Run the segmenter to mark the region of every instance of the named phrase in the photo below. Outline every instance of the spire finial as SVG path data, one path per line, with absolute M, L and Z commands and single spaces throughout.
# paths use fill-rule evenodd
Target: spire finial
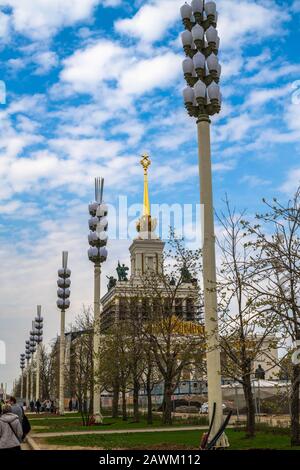
M 144 189 L 143 210 L 143 216 L 148 216 L 148 218 L 151 214 L 149 197 L 148 178 L 148 169 L 151 165 L 151 161 L 149 155 L 146 153 L 144 153 L 141 158 L 140 162 L 144 170 Z

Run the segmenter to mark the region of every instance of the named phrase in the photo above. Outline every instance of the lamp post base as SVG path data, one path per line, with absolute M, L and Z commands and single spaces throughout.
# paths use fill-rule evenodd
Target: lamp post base
M 219 440 L 217 442 L 214 447 L 216 449 L 224 449 L 230 447 L 230 445 L 227 437 L 225 433 L 223 433 Z
M 103 424 L 103 417 L 101 413 L 97 413 L 93 415 L 93 422 L 96 424 Z

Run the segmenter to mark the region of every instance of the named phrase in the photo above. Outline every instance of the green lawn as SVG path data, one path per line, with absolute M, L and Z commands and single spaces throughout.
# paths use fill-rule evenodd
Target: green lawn
M 153 425 L 148 425 L 144 417 L 141 418 L 139 423 L 133 423 L 131 418 L 124 422 L 121 418 L 104 418 L 104 425 L 92 426 L 86 427 L 82 426 L 81 419 L 80 417 L 74 417 L 73 419 L 69 418 L 61 419 L 46 419 L 39 418 L 35 420 L 34 419 L 30 420 L 32 427 L 32 433 L 59 432 L 66 432 L 92 430 L 108 430 L 131 429 L 135 429 L 153 427 L 163 427 L 160 417 L 155 417 L 153 421 Z M 207 420 L 203 417 L 196 417 L 185 420 L 174 420 L 174 426 L 199 425 L 207 425 Z
M 145 433 L 139 433 L 119 435 L 100 435 L 70 436 L 46 438 L 44 441 L 48 444 L 66 446 L 96 447 L 106 449 L 140 449 L 144 450 L 149 449 L 157 450 L 162 449 L 166 450 L 177 449 L 198 450 L 200 440 L 203 431 L 179 431 L 167 432 Z M 238 431 L 228 428 L 227 433 L 230 443 L 230 449 L 235 450 L 263 449 L 284 450 L 291 450 L 289 436 L 275 434 L 268 432 L 259 431 L 254 439 L 246 439 L 243 431 Z M 292 449 L 295 450 L 300 450 L 300 446 Z

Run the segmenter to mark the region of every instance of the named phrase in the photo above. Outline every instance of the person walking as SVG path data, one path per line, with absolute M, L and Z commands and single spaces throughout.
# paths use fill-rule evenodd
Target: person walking
M 30 404 L 30 410 L 32 414 L 35 410 L 34 402 L 35 401 L 31 400 L 29 406 Z
M 51 404 L 50 400 L 47 400 L 46 405 L 46 409 L 47 413 L 50 413 L 51 411 Z
M 39 397 L 36 401 L 35 405 L 36 409 L 36 413 L 39 414 L 40 412 L 41 407 L 41 403 L 39 399 Z
M 24 413 L 22 408 L 21 406 L 17 404 L 16 399 L 15 397 L 11 396 L 8 403 L 11 405 L 12 413 L 18 416 L 20 423 L 22 426 L 23 417 Z
M 21 445 L 23 433 L 22 427 L 19 419 L 17 414 L 12 413 L 12 408 L 10 404 L 7 404 L 2 406 L 2 414 L 0 418 L 0 450 L 21 450 Z

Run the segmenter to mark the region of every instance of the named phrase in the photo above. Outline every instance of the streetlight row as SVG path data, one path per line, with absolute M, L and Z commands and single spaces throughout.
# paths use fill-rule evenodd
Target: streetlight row
M 89 204 L 89 213 L 91 217 L 89 220 L 89 227 L 90 231 L 88 238 L 90 247 L 88 251 L 88 257 L 94 264 L 94 314 L 95 318 L 94 335 L 95 368 L 97 371 L 97 356 L 99 351 L 101 315 L 100 306 L 100 289 L 101 263 L 106 261 L 108 254 L 106 247 L 108 239 L 107 231 L 108 227 L 108 206 L 103 202 L 104 178 L 95 178 L 95 201 Z M 61 313 L 60 336 L 60 368 L 59 391 L 59 408 L 60 414 L 64 414 L 64 374 L 65 352 L 65 312 L 70 306 L 70 301 L 71 271 L 68 267 L 68 252 L 64 251 L 62 254 L 62 267 L 58 270 L 57 291 L 57 306 Z M 29 340 L 26 341 L 25 354 L 20 354 L 21 382 L 21 394 L 23 399 L 23 372 L 25 368 L 25 359 L 27 362 L 26 404 L 29 400 L 29 368 L 33 375 L 33 357 L 38 347 L 37 366 L 36 399 L 39 396 L 40 345 L 43 340 L 43 319 L 41 316 L 41 306 L 38 306 L 36 319 L 32 324 Z M 100 409 L 100 390 L 99 386 L 94 385 L 94 411 L 95 419 L 101 422 L 102 419 Z M 31 376 L 31 384 L 30 399 L 33 399 L 33 376 Z M 30 368 L 30 359 L 32 360 Z
M 23 396 L 24 385 L 23 383 L 24 373 L 24 369 L 27 368 L 26 375 L 26 404 L 28 401 L 33 399 L 33 363 L 34 355 L 37 351 L 37 365 L 36 388 L 36 398 L 40 397 L 39 396 L 40 388 L 40 358 L 41 346 L 43 339 L 43 318 L 41 315 L 41 307 L 39 304 L 37 307 L 37 315 L 32 322 L 32 328 L 29 333 L 29 339 L 25 343 L 25 353 L 20 354 L 21 383 L 21 398 L 25 398 Z M 30 398 L 29 395 L 29 375 L 31 372 L 31 383 Z M 31 358 L 31 364 L 29 363 Z

